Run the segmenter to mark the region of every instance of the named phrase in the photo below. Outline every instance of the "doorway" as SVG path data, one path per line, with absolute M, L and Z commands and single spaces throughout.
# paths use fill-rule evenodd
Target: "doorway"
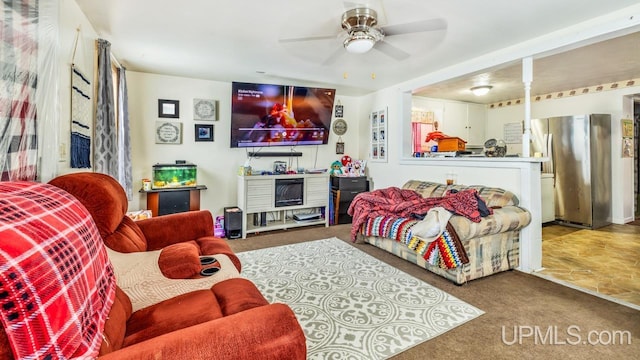
M 640 94 L 634 94 L 632 100 L 634 132 L 633 171 L 633 207 L 632 212 L 635 221 L 622 225 L 612 224 L 595 230 L 572 228 L 549 222 L 542 230 L 542 256 L 543 270 L 536 274 L 548 279 L 634 308 L 640 310 L 640 285 L 637 281 L 640 271 L 636 263 L 640 255 L 638 244 L 640 237 L 640 190 Z M 627 104 L 625 115 L 630 109 Z

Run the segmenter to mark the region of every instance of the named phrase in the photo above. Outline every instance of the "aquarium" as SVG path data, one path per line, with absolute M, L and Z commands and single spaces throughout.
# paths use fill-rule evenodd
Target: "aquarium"
M 153 165 L 153 169 L 152 188 L 155 189 L 170 188 L 193 187 L 197 186 L 197 166 L 190 163 L 186 163 L 184 164 L 159 164 Z

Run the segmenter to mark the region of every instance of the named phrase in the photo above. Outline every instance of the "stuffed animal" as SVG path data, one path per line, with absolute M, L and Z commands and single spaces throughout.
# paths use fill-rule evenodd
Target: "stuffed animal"
M 366 161 L 364 160 L 354 160 L 353 163 L 354 174 L 357 176 L 365 176 L 365 167 Z
M 340 161 L 335 161 L 331 164 L 330 175 L 341 175 L 342 173 L 342 165 Z

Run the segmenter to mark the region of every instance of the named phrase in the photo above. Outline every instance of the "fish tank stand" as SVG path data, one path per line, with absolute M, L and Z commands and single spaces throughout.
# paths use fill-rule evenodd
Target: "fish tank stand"
M 147 190 L 142 189 L 138 192 L 147 194 L 147 209 L 151 211 L 153 217 L 175 213 L 200 210 L 200 191 L 208 189 L 203 184 L 191 187 L 155 189 Z

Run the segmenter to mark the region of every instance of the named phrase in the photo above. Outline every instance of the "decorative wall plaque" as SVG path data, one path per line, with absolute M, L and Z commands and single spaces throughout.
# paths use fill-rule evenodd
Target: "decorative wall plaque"
M 178 122 L 174 122 L 156 121 L 155 131 L 156 135 L 156 144 L 182 144 L 182 123 Z
M 194 99 L 194 107 L 193 111 L 194 115 L 194 120 L 208 120 L 213 121 L 218 120 L 217 110 L 218 108 L 216 100 L 208 99 Z

